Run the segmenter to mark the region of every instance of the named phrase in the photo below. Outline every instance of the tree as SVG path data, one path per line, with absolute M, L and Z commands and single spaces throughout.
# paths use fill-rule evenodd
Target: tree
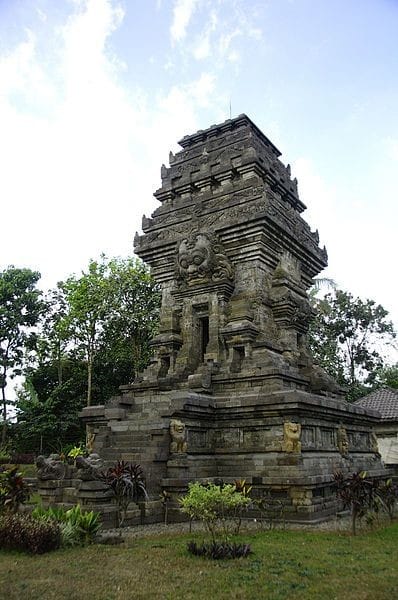
M 95 378 L 95 364 L 107 365 L 106 372 L 116 369 L 126 374 L 126 370 L 130 371 L 129 379 L 134 377 L 134 373 L 143 369 L 149 359 L 150 354 L 149 343 L 158 322 L 160 298 L 157 288 L 145 266 L 139 261 L 132 259 L 108 259 L 103 255 L 100 261 L 90 261 L 88 272 L 82 274 L 80 278 L 72 277 L 60 286 L 65 296 L 67 307 L 65 317 L 61 320 L 60 329 L 68 334 L 72 346 L 76 355 L 87 360 L 87 405 L 91 405 L 93 394 L 93 382 Z
M 41 274 L 25 268 L 18 268 L 10 266 L 0 273 L 0 385 L 2 391 L 2 412 L 3 420 L 1 442 L 5 444 L 7 433 L 7 406 L 12 403 L 6 399 L 5 389 L 7 385 L 7 380 L 21 374 L 23 361 L 25 352 L 31 347 L 35 337 L 34 327 L 37 323 L 43 308 L 40 296 L 41 292 L 35 288 Z
M 58 384 L 58 365 L 54 362 L 45 363 L 29 369 L 26 374 L 26 380 L 17 393 L 17 422 L 14 428 L 13 445 L 20 452 L 58 452 L 67 444 L 77 445 L 85 436 L 85 431 L 79 418 L 78 414 L 85 404 L 86 367 L 84 363 L 64 358 L 63 363 L 63 382 Z
M 398 363 L 394 364 L 396 365 L 383 366 L 377 373 L 376 377 L 376 381 L 377 387 L 390 387 L 388 388 L 398 389 Z
M 69 333 L 65 319 L 67 311 L 67 304 L 64 292 L 60 286 L 46 293 L 45 302 L 45 308 L 41 321 L 41 333 L 38 337 L 36 348 L 38 364 L 42 366 L 46 363 L 56 364 L 57 369 L 57 376 L 58 384 L 62 386 L 63 378 L 63 367 L 69 343 Z
M 109 288 L 107 278 L 107 265 L 105 257 L 101 257 L 101 262 L 90 260 L 88 272 L 82 274 L 79 278 L 72 276 L 65 282 L 58 285 L 66 297 L 67 309 L 65 316 L 61 322 L 63 328 L 73 340 L 75 349 L 84 357 L 87 363 L 87 405 L 91 405 L 92 395 L 92 374 L 94 362 L 99 346 L 109 305 Z
M 105 323 L 103 335 L 103 356 L 108 358 L 112 364 L 122 364 L 128 362 L 134 369 L 130 375 L 133 379 L 136 373 L 142 371 L 147 365 L 151 356 L 150 341 L 158 327 L 160 303 L 160 293 L 146 266 L 140 261 L 129 259 L 124 260 L 116 258 L 109 261 L 109 282 L 110 294 L 109 303 L 110 313 Z
M 348 400 L 354 400 L 364 394 L 374 383 L 378 372 L 385 364 L 385 349 L 392 344 L 396 335 L 392 322 L 387 319 L 388 313 L 382 306 L 369 299 L 364 301 L 359 298 L 355 298 L 348 292 L 338 290 L 333 294 L 326 294 L 324 298 L 316 301 L 317 316 L 311 325 L 309 333 L 310 346 L 315 359 L 323 367 L 342 385 L 348 388 Z
M 25 383 L 18 393 L 17 407 L 18 413 L 15 431 L 15 444 L 22 453 L 39 449 L 53 451 L 68 443 L 78 443 L 85 435 L 77 415 L 87 402 L 103 404 L 116 394 L 121 384 L 130 382 L 148 363 L 150 355 L 150 340 L 157 328 L 160 300 L 159 292 L 145 265 L 133 259 L 108 259 L 102 256 L 99 262 L 91 261 L 88 270 L 79 277 L 71 277 L 48 294 L 45 314 L 42 319 L 36 347 L 36 361 L 25 367 Z

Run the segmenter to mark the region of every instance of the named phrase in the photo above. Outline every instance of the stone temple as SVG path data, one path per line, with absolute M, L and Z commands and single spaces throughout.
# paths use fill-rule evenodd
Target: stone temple
M 307 329 L 314 312 L 306 296 L 313 279 L 327 265 L 327 252 L 301 215 L 306 207 L 298 196 L 297 183 L 279 157 L 281 153 L 246 115 L 242 115 L 185 137 L 179 142 L 182 150 L 169 156 L 169 165 L 161 168 L 162 186 L 154 194 L 160 204 L 150 218 L 143 217 L 143 234 L 135 236 L 135 251 L 151 268 L 152 274 L 163 290 L 159 333 L 152 341 L 153 359 L 148 368 L 105 406 L 90 406 L 81 413 L 90 431 L 94 450 L 108 465 L 118 459 L 140 463 L 144 470 L 152 502 L 147 506 L 152 520 L 162 518 L 159 494 L 165 489 L 175 500 L 186 490 L 190 481 L 222 480 L 228 482 L 243 478 L 253 486 L 253 495 L 277 498 L 284 504 L 286 519 L 316 521 L 336 512 L 336 500 L 331 485 L 335 469 L 351 472 L 366 469 L 373 477 L 384 474 L 373 432 L 377 414 L 344 401 L 343 391 L 313 360 L 307 346 Z M 92 485 L 85 499 L 100 508 L 105 499 Z

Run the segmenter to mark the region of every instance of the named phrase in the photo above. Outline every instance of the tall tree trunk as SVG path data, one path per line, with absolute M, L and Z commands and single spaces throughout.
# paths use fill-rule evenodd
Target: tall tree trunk
M 88 361 L 87 383 L 87 406 L 91 406 L 92 386 L 92 376 L 93 358 L 91 354 L 89 354 Z
M 5 393 L 5 375 L 4 377 L 2 389 L 2 407 L 3 421 L 2 428 L 1 441 L 1 445 L 4 446 L 6 442 L 7 436 L 7 403 Z
M 57 347 L 57 360 L 58 380 L 58 385 L 62 385 L 63 371 L 62 363 L 61 346 L 60 342 L 58 342 Z

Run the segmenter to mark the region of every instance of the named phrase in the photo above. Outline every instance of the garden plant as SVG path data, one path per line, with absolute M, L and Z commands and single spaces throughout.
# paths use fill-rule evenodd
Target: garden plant
M 72 546 L 81 546 L 86 545 L 92 542 L 101 525 L 100 513 L 92 511 L 83 511 L 80 505 L 78 504 L 68 510 L 58 507 L 52 507 L 45 509 L 39 506 L 34 509 L 32 513 L 32 517 L 40 521 L 52 521 L 58 524 L 60 529 L 61 541 L 61 546 L 65 547 Z
M 370 523 L 373 519 L 375 514 L 381 509 L 386 511 L 392 520 L 395 505 L 398 497 L 398 490 L 391 480 L 381 481 L 373 478 L 369 478 L 367 471 L 356 472 L 346 477 L 340 470 L 334 473 L 334 479 L 337 497 L 341 500 L 344 508 L 349 508 L 351 512 L 352 524 L 352 532 L 355 536 L 357 532 L 357 522 L 365 516 Z
M 118 461 L 106 471 L 99 474 L 99 479 L 105 483 L 113 493 L 118 507 L 118 524 L 120 528 L 124 523 L 129 505 L 133 502 L 141 505 L 141 510 L 143 510 L 142 504 L 148 499 L 146 490 L 145 481 L 142 469 L 140 465 L 122 461 Z
M 246 492 L 238 490 L 236 485 L 229 484 L 223 485 L 216 485 L 212 483 L 204 485 L 197 482 L 189 485 L 188 493 L 180 501 L 181 509 L 192 519 L 197 519 L 202 521 L 211 538 L 210 543 L 204 543 L 200 545 L 193 541 L 188 543 L 188 551 L 192 554 L 216 559 L 223 558 L 236 558 L 242 556 L 247 556 L 251 551 L 249 544 L 239 544 L 231 542 L 231 536 L 238 533 L 241 525 L 242 511 L 250 505 L 251 501 Z
M 22 474 L 19 469 L 19 466 L 12 466 L 7 469 L 0 466 L 0 510 L 8 510 L 12 512 L 17 512 L 22 504 L 26 502 L 29 499 L 30 493 Z

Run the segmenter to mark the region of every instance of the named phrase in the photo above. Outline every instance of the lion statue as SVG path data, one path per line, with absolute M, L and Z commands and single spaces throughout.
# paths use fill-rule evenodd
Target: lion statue
M 283 425 L 283 429 L 284 437 L 283 441 L 282 446 L 283 451 L 289 453 L 301 453 L 301 444 L 300 440 L 301 434 L 301 424 L 290 422 L 285 422 Z
M 185 424 L 179 420 L 173 418 L 170 422 L 170 434 L 171 438 L 170 451 L 172 453 L 187 453 L 186 431 Z

